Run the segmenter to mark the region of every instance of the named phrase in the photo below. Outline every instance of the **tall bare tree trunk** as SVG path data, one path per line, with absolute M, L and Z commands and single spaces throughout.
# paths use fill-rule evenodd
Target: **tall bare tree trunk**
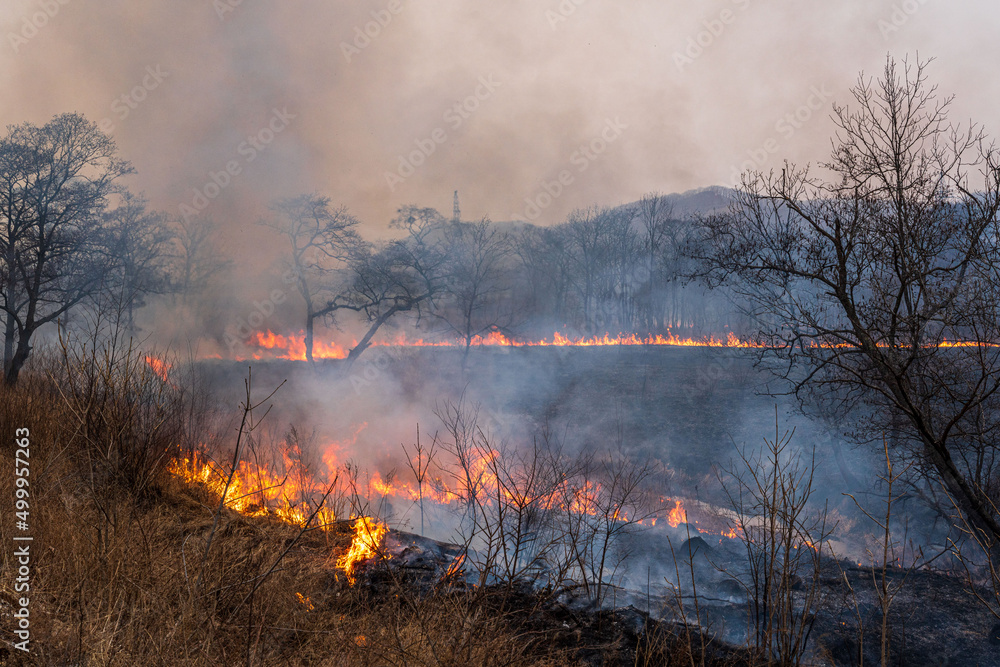
M 5 375 L 11 364 L 14 352 L 15 335 L 16 333 L 14 317 L 11 313 L 7 313 L 6 318 L 4 345 L 3 368 Z
M 28 336 L 24 336 L 19 339 L 15 350 L 10 360 L 9 365 L 5 364 L 5 381 L 8 385 L 12 385 L 16 384 L 21 370 L 29 355 L 30 351 L 30 347 L 28 343 Z
M 314 330 L 314 321 L 315 317 L 313 311 L 311 303 L 307 301 L 307 311 L 305 327 L 305 353 L 307 361 L 311 364 L 313 360 Z

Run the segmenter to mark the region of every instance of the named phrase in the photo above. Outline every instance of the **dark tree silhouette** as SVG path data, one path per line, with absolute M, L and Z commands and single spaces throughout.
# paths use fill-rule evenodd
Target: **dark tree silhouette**
M 511 309 L 509 260 L 511 256 L 511 245 L 508 236 L 491 224 L 487 218 L 477 223 L 453 223 L 447 227 L 443 289 L 433 314 L 444 324 L 446 332 L 459 338 L 464 346 L 463 367 L 468 356 L 473 340 L 494 331 L 509 333 L 515 316 Z
M 335 293 L 337 272 L 362 250 L 364 244 L 355 229 L 360 222 L 343 207 L 333 208 L 329 198 L 310 193 L 278 201 L 272 207 L 275 217 L 262 220 L 261 224 L 276 231 L 284 237 L 288 244 L 288 261 L 295 274 L 297 288 L 305 304 L 305 351 L 308 362 L 313 362 L 314 325 L 316 320 L 330 315 L 336 309 L 326 304 Z
M 0 142 L 0 311 L 4 316 L 4 373 L 7 383 L 15 383 L 31 351 L 31 340 L 39 328 L 58 319 L 100 289 L 117 260 L 110 248 L 104 214 L 110 196 L 119 191 L 118 180 L 133 171 L 129 163 L 118 157 L 115 142 L 80 114 L 69 113 L 56 116 L 42 127 L 28 123 L 8 128 L 8 133 Z
M 232 262 L 221 256 L 216 237 L 218 226 L 213 219 L 195 216 L 188 218 L 178 218 L 172 221 L 172 247 L 170 254 L 172 261 L 171 276 L 172 284 L 171 291 L 185 302 L 203 292 L 213 278 L 230 268 Z
M 401 313 L 416 312 L 418 322 L 424 311 L 440 293 L 444 284 L 446 256 L 444 241 L 444 230 L 448 223 L 435 209 L 407 206 L 400 209 L 389 226 L 406 232 L 403 238 L 373 246 L 366 246 L 351 260 L 348 272 L 350 277 L 347 287 L 324 305 L 323 312 L 333 314 L 343 310 L 361 313 L 369 324 L 368 329 L 354 348 L 349 351 L 346 368 L 350 367 L 371 344 L 374 337 L 382 327 Z
M 119 205 L 105 214 L 105 224 L 109 237 L 109 246 L 113 259 L 109 264 L 115 268 L 109 272 L 105 287 L 97 304 L 98 308 L 109 307 L 108 301 L 122 309 L 127 330 L 132 333 L 136 331 L 135 318 L 136 310 L 146 305 L 146 297 L 167 294 L 175 289 L 169 249 L 174 239 L 174 233 L 167 223 L 166 216 L 161 213 L 147 210 L 146 202 L 142 197 L 126 193 Z
M 730 212 L 706 219 L 703 253 L 713 279 L 725 281 L 744 297 L 762 335 L 796 391 L 807 404 L 862 417 L 858 435 L 876 441 L 893 424 L 901 425 L 895 454 L 912 460 L 931 490 L 943 490 L 942 510 L 957 507 L 995 563 L 1000 561 L 1000 447 L 1000 346 L 1000 249 L 997 239 L 1000 198 L 1000 155 L 978 127 L 955 128 L 946 120 L 950 98 L 940 99 L 926 81 L 925 62 L 898 64 L 890 58 L 879 81 L 861 76 L 852 91 L 854 107 L 834 106 L 835 136 L 828 181 L 812 175 L 808 169 L 788 165 L 779 173 L 746 175 Z M 967 341 L 967 346 L 947 346 L 948 342 Z

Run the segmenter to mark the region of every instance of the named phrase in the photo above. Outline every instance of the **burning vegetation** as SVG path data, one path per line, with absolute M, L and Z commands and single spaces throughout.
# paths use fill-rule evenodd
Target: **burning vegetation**
M 356 581 L 356 571 L 364 562 L 379 558 L 389 558 L 384 549 L 384 543 L 388 528 L 385 524 L 369 517 L 360 517 L 355 520 L 352 542 L 346 553 L 337 558 L 336 566 L 344 572 L 349 582 L 353 585 Z
M 478 335 L 472 337 L 468 344 L 475 347 L 594 347 L 617 346 L 693 347 L 747 349 L 760 348 L 760 344 L 740 339 L 732 332 L 722 339 L 711 336 L 696 339 L 689 337 L 683 338 L 670 333 L 642 336 L 635 334 L 623 334 L 570 338 L 558 332 L 554 333 L 551 338 L 532 341 L 523 341 L 510 338 L 497 331 L 482 336 Z M 256 333 L 246 342 L 253 359 L 273 358 L 300 361 L 307 360 L 305 334 L 280 335 L 269 331 Z M 421 339 L 410 340 L 401 335 L 390 341 L 371 342 L 370 347 L 417 348 L 465 348 L 466 342 L 452 340 L 428 341 Z M 358 348 L 358 341 L 353 341 L 348 349 L 334 342 L 313 341 L 313 359 L 348 359 L 350 349 Z
M 470 504 L 484 514 L 480 520 L 486 522 L 488 514 L 500 517 L 505 511 L 541 511 L 551 514 L 565 513 L 566 517 L 583 516 L 610 523 L 605 530 L 612 532 L 632 526 L 654 527 L 660 517 L 673 529 L 688 522 L 683 499 L 659 499 L 654 507 L 646 500 L 641 503 L 625 494 L 617 498 L 600 483 L 581 475 L 563 479 L 545 489 L 519 487 L 509 461 L 500 461 L 500 451 L 474 448 L 450 465 L 437 461 L 434 478 L 411 483 L 392 476 L 387 482 L 376 472 L 368 477 L 365 504 L 401 501 L 412 506 L 419 503 L 421 516 L 431 503 L 447 513 L 461 513 Z M 200 485 L 220 500 L 220 506 L 249 517 L 274 519 L 296 527 L 310 527 L 326 531 L 336 529 L 339 518 L 333 503 L 343 512 L 344 502 L 330 499 L 331 485 L 314 478 L 301 462 L 301 452 L 287 446 L 274 467 L 241 459 L 234 468 L 216 462 L 199 451 L 173 459 L 168 472 L 188 484 Z M 391 557 L 383 546 L 389 526 L 370 515 L 350 518 L 353 523 L 351 544 L 334 561 L 352 585 L 357 581 L 356 571 L 363 562 Z M 335 481 L 339 472 L 351 475 L 350 467 L 339 470 L 336 453 L 342 446 L 334 445 L 322 456 Z M 690 527 L 700 534 L 736 538 L 736 530 L 702 528 L 696 519 Z M 705 505 L 698 514 L 711 525 L 726 521 Z M 446 576 L 453 577 L 465 562 L 464 554 L 450 565 Z M 348 483 L 357 495 L 357 480 Z
M 374 348 L 441 348 L 462 349 L 468 346 L 473 347 L 543 348 L 550 347 L 691 347 L 754 350 L 764 349 L 769 346 L 763 342 L 741 339 L 731 332 L 724 338 L 709 336 L 699 338 L 681 337 L 671 333 L 642 336 L 635 334 L 621 334 L 570 338 L 558 332 L 547 338 L 536 340 L 516 340 L 496 331 L 483 336 L 473 336 L 468 342 L 452 340 L 429 341 L 421 338 L 409 339 L 403 334 L 389 341 L 373 341 L 368 346 Z M 304 333 L 281 335 L 268 331 L 254 333 L 245 344 L 252 360 L 277 359 L 307 361 L 306 341 Z M 351 350 L 360 347 L 355 339 L 348 347 L 335 342 L 313 341 L 312 358 L 318 360 L 344 360 L 349 358 Z M 942 339 L 938 341 L 925 343 L 924 347 L 949 348 L 995 348 L 1000 344 L 973 340 L 961 341 Z M 859 349 L 859 345 L 851 343 L 815 342 L 810 345 L 831 349 Z M 167 377 L 162 370 L 162 362 L 151 360 L 161 377 Z M 889 344 L 880 342 L 875 346 L 889 349 Z M 241 361 L 246 360 L 238 354 L 234 360 Z
M 323 506 L 316 508 L 310 507 L 309 502 L 323 491 L 312 478 L 303 475 L 298 462 L 290 459 L 286 452 L 283 458 L 285 472 L 280 476 L 272 471 L 268 466 L 241 460 L 234 470 L 229 470 L 196 450 L 189 456 L 178 457 L 169 466 L 170 472 L 186 482 L 204 485 L 211 493 L 219 497 L 223 506 L 251 517 L 272 517 L 293 525 L 302 526 L 312 518 L 321 528 L 333 523 L 337 518 L 333 510 Z

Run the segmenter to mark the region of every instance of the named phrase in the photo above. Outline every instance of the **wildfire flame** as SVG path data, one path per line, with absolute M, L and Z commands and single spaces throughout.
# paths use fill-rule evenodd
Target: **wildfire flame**
M 466 553 L 462 553 L 454 558 L 448 569 L 441 579 L 444 581 L 460 575 L 461 574 L 466 557 Z
M 300 592 L 296 592 L 296 596 L 299 603 L 305 607 L 309 611 L 313 611 L 315 608 L 308 596 L 303 596 Z
M 351 586 L 356 582 L 356 571 L 360 564 L 381 554 L 385 556 L 383 546 L 388 527 L 375 519 L 363 516 L 356 519 L 352 543 L 348 551 L 338 558 L 336 562 L 336 567 L 344 571 Z
M 312 511 L 306 499 L 323 491 L 323 487 L 300 469 L 293 452 L 283 454 L 285 475 L 279 475 L 266 466 L 241 460 L 230 478 L 227 468 L 196 452 L 189 457 L 178 458 L 170 465 L 170 473 L 189 483 L 203 485 L 220 498 L 224 495 L 224 505 L 247 516 L 269 516 L 294 525 L 304 525 Z M 425 482 L 421 490 L 412 482 L 393 480 L 386 483 L 376 471 L 369 483 L 370 490 L 386 498 L 394 498 L 415 502 L 422 496 L 426 501 L 444 505 L 462 501 L 474 494 L 483 502 L 494 502 L 488 495 L 499 488 L 490 464 L 495 451 L 470 462 L 471 489 L 448 489 L 440 479 L 432 483 Z M 605 508 L 600 500 L 602 487 L 600 483 L 589 481 L 578 488 L 553 490 L 548 496 L 537 499 L 541 506 L 549 510 L 560 508 L 571 513 L 595 516 L 606 510 L 613 521 L 629 521 L 628 512 L 621 508 Z M 345 563 L 363 560 L 374 555 L 387 530 L 386 526 L 372 519 L 361 518 L 356 521 L 353 544 Z M 675 528 L 688 521 L 688 512 L 681 498 L 663 499 L 674 504 L 665 517 L 668 524 Z M 336 522 L 335 512 L 323 506 L 313 521 L 324 528 Z M 695 526 L 699 532 L 737 538 L 736 530 L 709 530 Z M 331 450 L 323 458 L 332 469 L 336 464 L 336 453 Z M 639 524 L 656 526 L 656 516 L 638 520 Z M 506 501 L 516 500 L 508 489 L 502 489 Z
M 169 383 L 169 373 L 172 368 L 172 365 L 161 359 L 147 354 L 144 358 L 145 362 L 158 377 L 165 383 Z
M 323 491 L 307 475 L 296 474 L 298 464 L 287 452 L 283 453 L 286 475 L 281 478 L 266 466 L 241 460 L 231 475 L 224 467 L 195 451 L 191 456 L 177 459 L 168 467 L 171 473 L 188 483 L 203 485 L 222 499 L 225 506 L 251 517 L 269 516 L 293 525 L 305 525 L 314 511 L 304 502 L 295 502 L 296 496 L 306 499 L 309 495 Z M 369 517 L 358 517 L 355 522 L 352 542 L 348 551 L 337 559 L 336 567 L 344 571 L 351 586 L 356 582 L 356 570 L 360 564 L 380 554 L 387 558 L 383 551 L 384 541 L 389 529 L 385 524 Z M 326 529 L 336 521 L 334 511 L 322 506 L 315 514 L 314 522 Z M 300 603 L 312 610 L 310 600 L 298 593 Z
M 511 339 L 499 332 L 493 332 L 484 336 L 475 336 L 471 341 L 471 346 L 482 347 L 583 347 L 606 346 L 670 346 L 736 348 L 750 348 L 761 347 L 756 343 L 740 339 L 732 332 L 722 339 L 713 336 L 704 338 L 682 338 L 672 333 L 643 336 L 635 334 L 625 334 L 570 338 L 558 332 L 554 333 L 552 338 L 535 341 L 522 341 Z M 253 359 L 262 359 L 266 353 L 272 358 L 302 361 L 306 359 L 304 333 L 282 335 L 269 331 L 254 333 L 246 344 L 254 349 Z M 427 341 L 423 339 L 411 340 L 402 335 L 392 340 L 372 342 L 371 347 L 465 347 L 464 341 Z M 338 343 L 315 340 L 313 347 L 313 358 L 318 359 L 346 359 L 349 351 Z M 349 347 L 353 348 L 358 344 L 355 340 Z
M 730 332 L 723 338 L 712 336 L 697 338 L 683 338 L 672 333 L 651 335 L 623 334 L 570 338 L 556 331 L 550 339 L 526 341 L 512 339 L 497 331 L 471 338 L 471 345 L 477 347 L 590 347 L 613 346 L 697 347 L 744 349 L 767 347 L 764 343 L 743 339 Z M 283 335 L 268 331 L 254 333 L 247 342 L 254 359 L 272 358 L 301 361 L 306 359 L 305 350 L 305 337 L 303 333 Z M 412 340 L 401 334 L 396 339 L 371 342 L 371 347 L 417 348 L 430 347 L 465 348 L 465 342 L 460 340 L 428 341 L 421 339 Z M 347 348 L 335 342 L 316 340 L 313 345 L 313 358 L 318 359 L 347 359 L 350 349 L 358 344 L 354 340 Z M 995 347 L 1000 343 L 972 341 L 955 341 L 944 339 L 935 345 L 940 348 Z M 817 343 L 826 348 L 851 348 L 852 344 L 844 342 Z
M 233 471 L 197 452 L 177 459 L 170 465 L 170 472 L 188 483 L 203 485 L 222 499 L 225 506 L 248 516 L 275 518 L 292 525 L 305 525 L 313 513 L 308 500 L 324 490 L 302 466 L 297 447 L 288 447 L 282 454 L 282 475 L 265 465 L 241 460 Z M 415 502 L 420 498 L 443 505 L 460 502 L 474 496 L 484 503 L 496 502 L 490 495 L 504 486 L 498 484 L 493 466 L 499 454 L 489 449 L 469 463 L 468 488 L 448 489 L 439 478 L 418 488 L 414 483 L 384 480 L 376 473 L 369 483 L 370 490 L 382 495 Z M 578 487 L 565 486 L 535 500 L 545 509 L 597 516 L 620 522 L 630 521 L 627 511 L 621 507 L 608 507 L 599 482 L 588 481 Z M 389 529 L 387 525 L 371 517 L 355 518 L 350 548 L 336 559 L 335 567 L 343 571 L 352 586 L 356 583 L 358 569 L 361 564 L 378 556 L 385 557 L 384 544 Z M 660 501 L 672 503 L 673 507 L 664 513 L 667 523 L 674 528 L 690 520 L 682 498 L 665 498 Z M 697 520 L 691 524 L 698 532 L 733 539 L 739 537 L 735 529 L 704 529 L 697 526 Z M 334 512 L 324 507 L 316 513 L 315 523 L 325 528 L 337 521 Z M 458 576 L 465 563 L 464 554 L 452 561 L 444 578 Z M 335 466 L 340 443 L 330 445 L 323 458 L 332 471 Z M 635 523 L 656 526 L 654 516 L 642 518 Z M 504 500 L 512 502 L 518 500 L 504 487 Z M 310 607 L 309 599 L 300 600 L 305 607 Z M 355 440 L 366 424 L 354 432 Z
M 302 361 L 306 360 L 306 351 L 305 338 L 304 334 L 286 336 L 275 334 L 269 330 L 265 332 L 256 332 L 247 343 L 252 347 L 279 353 L 275 358 Z M 321 341 L 314 341 L 313 348 L 313 357 L 319 359 L 346 359 L 348 355 L 347 351 L 335 343 L 328 343 Z M 255 360 L 261 358 L 260 353 L 254 355 Z
M 264 465 L 259 465 L 241 460 L 231 475 L 227 469 L 195 451 L 190 457 L 179 458 L 171 463 L 169 471 L 184 481 L 203 485 L 222 499 L 225 506 L 248 516 L 270 516 L 292 525 L 304 525 L 313 512 L 305 501 L 312 495 L 322 493 L 322 489 L 304 474 L 296 474 L 297 463 L 284 452 L 286 476 L 280 477 Z M 324 527 L 335 522 L 336 516 L 332 510 L 322 506 L 316 513 L 314 523 Z
M 682 500 L 676 499 L 674 508 L 668 513 L 667 519 L 670 526 L 675 528 L 685 521 L 686 523 L 686 511 L 684 510 Z

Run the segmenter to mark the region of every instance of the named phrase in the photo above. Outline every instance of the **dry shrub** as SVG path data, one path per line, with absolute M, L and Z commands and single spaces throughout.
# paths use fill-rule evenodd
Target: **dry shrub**
M 32 651 L 28 657 L 10 648 L 11 630 L 0 626 L 0 663 L 47 665 L 386 665 L 471 666 L 597 664 L 632 665 L 641 654 L 648 665 L 679 650 L 672 636 L 640 645 L 635 634 L 605 612 L 583 615 L 555 607 L 551 597 L 511 585 L 419 584 L 393 567 L 370 567 L 354 587 L 333 566 L 352 538 L 349 522 L 338 522 L 328 530 L 307 530 L 267 517 L 246 517 L 224 506 L 208 488 L 183 483 L 168 472 L 169 456 L 191 441 L 190 425 L 210 421 L 193 406 L 190 389 L 152 373 L 143 352 L 129 342 L 116 347 L 87 344 L 35 356 L 16 387 L 0 387 L 0 422 L 5 428 L 0 465 L 13 469 L 13 429 L 31 429 Z M 0 590 L 0 612 L 7 614 L 16 601 L 11 581 L 4 577 Z M 12 543 L 12 515 L 0 516 L 0 542 Z M 0 497 L 13 497 L 13 475 L 0 473 Z M 0 556 L 5 572 L 13 568 L 11 549 Z
M 332 664 L 491 665 L 568 664 L 568 650 L 546 647 L 543 634 L 525 636 L 523 614 L 498 610 L 496 596 L 476 591 L 425 590 L 382 576 L 382 583 L 349 587 L 332 565 L 351 540 L 347 521 L 327 531 L 307 531 L 266 517 L 250 518 L 219 506 L 219 498 L 203 487 L 186 485 L 165 471 L 167 430 L 161 428 L 175 403 L 158 401 L 176 388 L 158 391 L 135 362 L 142 354 L 128 347 L 123 355 L 76 357 L 80 366 L 67 365 L 68 355 L 38 356 L 16 387 L 0 387 L 0 421 L 6 429 L 0 465 L 13 469 L 13 428 L 31 429 L 32 653 L 27 657 L 5 645 L 0 650 L 0 663 L 106 665 Z M 5 614 L 16 601 L 10 580 L 3 578 L 0 603 Z M 0 539 L 9 544 L 14 531 L 10 513 L 0 517 Z M 13 475 L 0 475 L 0 495 L 13 497 Z M 13 567 L 11 549 L 1 555 L 5 572 Z M 159 424 L 161 430 L 143 435 L 137 430 Z M 5 625 L 0 636 L 7 643 L 14 638 Z

